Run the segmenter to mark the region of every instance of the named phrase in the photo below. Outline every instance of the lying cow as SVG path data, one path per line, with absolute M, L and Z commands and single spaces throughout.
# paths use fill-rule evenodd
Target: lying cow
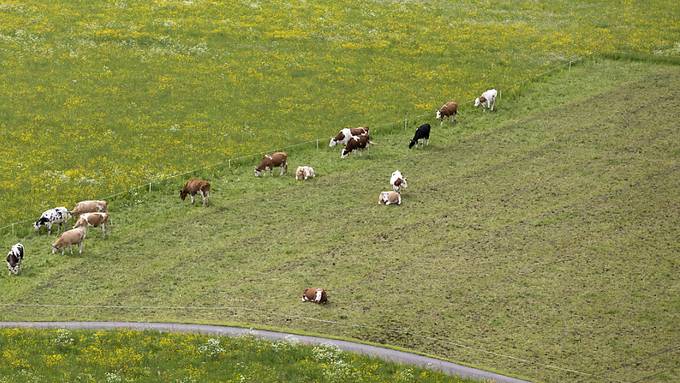
M 390 179 L 390 183 L 392 187 L 392 188 L 395 192 L 400 193 L 402 189 L 404 189 L 408 187 L 406 179 L 403 176 L 399 170 L 393 172 Z
M 201 195 L 202 199 L 202 203 L 204 207 L 207 206 L 211 187 L 209 182 L 205 180 L 199 179 L 189 179 L 180 191 L 180 197 L 183 202 L 189 194 L 191 198 L 191 204 L 194 205 L 195 201 L 195 195 L 197 194 Z
M 302 297 L 302 301 L 305 302 L 309 301 L 315 303 L 319 304 L 323 304 L 327 303 L 327 295 L 326 291 L 322 288 L 306 288 L 303 293 Z
M 16 243 L 18 244 L 13 245 L 6 258 L 7 266 L 10 274 L 18 275 L 21 270 L 21 266 L 24 254 L 24 246 L 20 243 Z
M 270 155 L 265 155 L 262 159 L 260 163 L 255 169 L 255 176 L 261 176 L 263 172 L 268 170 L 272 176 L 273 167 L 280 167 L 280 174 L 281 176 L 285 174 L 287 170 L 287 153 L 283 152 L 276 152 Z
M 429 145 L 429 140 L 431 125 L 426 123 L 418 127 L 412 139 L 409 144 L 409 150 L 414 146 L 421 140 L 423 141 L 423 145 Z
M 447 118 L 450 118 L 451 122 L 455 122 L 455 119 L 457 114 L 458 104 L 454 101 L 449 101 L 440 108 L 436 113 L 436 118 L 441 121 Z
M 493 111 L 495 108 L 495 104 L 497 93 L 497 89 L 489 89 L 483 93 L 480 97 L 476 98 L 474 103 L 475 107 L 481 106 L 486 109 Z
M 108 210 L 107 201 L 103 200 L 88 200 L 82 201 L 77 203 L 76 205 L 70 212 L 73 216 L 77 217 L 82 214 L 86 213 L 97 212 L 107 212 Z
M 58 251 L 61 250 L 62 255 L 64 255 L 64 248 L 69 247 L 71 255 L 74 252 L 71 246 L 78 245 L 79 247 L 79 254 L 82 254 L 83 247 L 83 243 L 87 233 L 87 226 L 79 226 L 79 227 L 69 230 L 61 234 L 61 235 L 52 245 L 52 254 L 54 254 Z
M 299 166 L 296 170 L 296 177 L 295 175 L 296 180 L 306 180 L 309 178 L 314 178 L 315 176 L 315 172 L 313 168 L 309 166 Z
M 389 205 L 392 204 L 400 205 L 401 203 L 401 198 L 400 193 L 393 191 L 384 191 L 380 193 L 379 198 L 379 204 Z
M 51 234 L 51 228 L 53 224 L 59 224 L 59 231 L 61 231 L 63 224 L 67 222 L 71 217 L 71 213 L 64 207 L 59 207 L 51 209 L 44 211 L 41 216 L 34 224 L 35 232 L 39 231 L 42 226 L 46 226 L 49 234 Z
M 372 144 L 368 135 L 363 135 L 361 136 L 353 136 L 348 142 L 345 147 L 341 151 L 341 158 L 346 158 L 351 152 L 357 150 L 360 154 L 364 149 L 368 148 L 369 144 Z
M 94 213 L 86 213 L 82 214 L 76 222 L 74 228 L 85 226 L 99 227 L 101 226 L 104 238 L 106 237 L 106 225 L 108 224 L 109 214 L 107 213 L 102 213 L 96 212 Z
M 369 135 L 369 127 L 359 127 L 357 128 L 345 128 L 340 131 L 335 137 L 331 138 L 329 143 L 329 147 L 333 147 L 338 144 L 346 145 L 351 138 L 351 137 L 356 136 Z

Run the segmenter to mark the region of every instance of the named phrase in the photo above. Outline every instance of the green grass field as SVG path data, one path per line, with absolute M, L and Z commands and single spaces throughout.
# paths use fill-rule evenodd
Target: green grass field
M 72 206 L 78 200 L 104 197 L 150 181 L 224 161 L 228 157 L 236 157 L 334 134 L 341 127 L 364 125 L 374 126 L 432 112 L 450 98 L 468 102 L 488 87 L 498 87 L 507 97 L 516 93 L 525 80 L 576 57 L 621 53 L 678 56 L 680 8 L 675 1 L 628 2 L 615 6 L 609 2 L 527 1 L 404 2 L 400 3 L 329 1 L 317 2 L 259 1 L 75 1 L 7 0 L 0 5 L 0 141 L 5 143 L 0 168 L 0 227 L 22 220 L 36 219 L 43 210 L 57 206 Z
M 300 164 L 313 164 L 319 177 L 301 184 L 291 176 L 254 178 L 251 165 L 216 169 L 200 175 L 210 177 L 214 186 L 212 205 L 206 209 L 181 203 L 176 193 L 180 183 L 112 202 L 114 232 L 104 241 L 95 230 L 89 233 L 83 257 L 48 255 L 51 238 L 19 231 L 28 253 L 24 272 L 18 277 L 0 277 L 3 300 L 0 320 L 136 320 L 237 323 L 332 335 L 394 345 L 533 380 L 551 382 L 674 382 L 680 377 L 678 352 L 680 309 L 678 267 L 680 213 L 678 204 L 680 143 L 678 137 L 680 73 L 677 66 L 602 60 L 585 62 L 527 87 L 518 96 L 501 100 L 497 114 L 465 109 L 455 126 L 434 124 L 430 147 L 409 151 L 406 147 L 413 128 L 375 135 L 371 153 L 340 160 L 338 150 L 303 148 L 291 152 L 291 169 Z M 389 173 L 398 168 L 410 179 L 402 207 L 378 206 L 377 193 L 388 188 Z M 303 287 L 322 286 L 329 290 L 331 303 L 324 307 L 298 302 Z M 16 239 L 4 236 L 1 243 L 12 243 Z
M 124 331 L 12 330 L 2 329 L 0 333 L 1 355 L 5 361 L 0 366 L 0 383 L 45 382 L 100 382 L 105 383 L 142 382 L 166 382 L 187 383 L 210 382 L 236 383 L 241 382 L 329 382 L 401 383 L 414 382 L 470 382 L 423 369 L 407 367 L 345 352 L 326 346 L 304 346 L 289 342 L 275 342 L 259 341 L 251 337 L 225 338 L 167 333 Z

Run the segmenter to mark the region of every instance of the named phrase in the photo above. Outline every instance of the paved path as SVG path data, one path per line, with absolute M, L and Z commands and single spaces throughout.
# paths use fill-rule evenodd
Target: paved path
M 389 361 L 417 366 L 441 371 L 447 374 L 476 379 L 507 383 L 529 383 L 525 381 L 459 365 L 453 363 L 406 352 L 364 344 L 318 337 L 298 335 L 271 331 L 212 325 L 161 323 L 124 322 L 0 322 L 0 328 L 54 328 L 77 329 L 119 329 L 150 330 L 209 334 L 232 337 L 245 335 L 249 335 L 268 340 L 296 340 L 301 343 L 312 345 L 326 344 L 335 346 L 342 350 L 367 355 Z

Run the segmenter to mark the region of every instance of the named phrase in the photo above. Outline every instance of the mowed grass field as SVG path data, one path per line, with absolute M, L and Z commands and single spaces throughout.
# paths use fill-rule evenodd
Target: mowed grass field
M 0 382 L 56 382 L 75 381 L 116 383 L 131 382 L 180 382 L 184 383 L 213 382 L 233 383 L 242 382 L 274 383 L 279 382 L 363 382 L 368 383 L 447 382 L 454 383 L 473 382 L 418 368 L 413 368 L 340 351 L 332 347 L 322 346 L 306 346 L 286 341 L 268 342 L 249 337 L 231 338 L 210 337 L 202 335 L 128 331 L 88 331 L 1 329 L 0 336 L 3 357 L 8 361 L 0 366 Z
M 0 172 L 0 225 L 37 218 L 42 211 L 57 206 L 72 207 L 77 200 L 102 198 L 140 184 L 241 156 L 330 135 L 345 126 L 378 125 L 432 112 L 450 98 L 469 103 L 484 90 L 494 86 L 510 97 L 535 75 L 576 57 L 624 52 L 678 57 L 680 8 L 675 1 L 627 2 L 614 6 L 610 2 L 528 1 L 405 2 L 401 3 L 335 1 L 331 2 L 162 0 L 154 1 L 8 1 L 0 3 L 0 141 L 4 143 Z
M 680 304 L 679 242 L 680 72 L 676 66 L 598 60 L 574 67 L 529 86 L 520 96 L 500 102 L 498 113 L 465 110 L 456 126 L 434 124 L 429 148 L 407 150 L 412 130 L 375 135 L 371 153 L 340 160 L 338 150 L 325 148 L 290 151 L 291 165 L 310 164 L 317 169 L 318 178 L 302 183 L 289 176 L 254 178 L 251 166 L 223 168 L 201 175 L 212 178 L 213 194 L 210 208 L 188 206 L 177 198 L 178 184 L 112 202 L 113 233 L 104 241 L 94 229 L 88 235 L 83 256 L 49 255 L 51 238 L 21 231 L 27 255 L 22 275 L 0 278 L 3 295 L 0 320 L 115 320 L 236 323 L 324 334 L 395 345 L 536 381 L 555 382 L 673 382 L 679 380 Z M 378 192 L 387 189 L 391 171 L 400 169 L 410 181 L 401 207 L 377 205 Z M 323 307 L 299 302 L 301 289 L 312 286 L 328 288 L 331 303 Z M 6 235 L 1 242 L 8 245 L 17 240 Z

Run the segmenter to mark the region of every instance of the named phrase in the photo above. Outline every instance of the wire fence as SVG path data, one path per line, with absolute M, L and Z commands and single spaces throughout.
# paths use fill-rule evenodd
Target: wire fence
M 228 158 L 214 164 L 167 176 L 160 179 L 150 180 L 126 190 L 102 197 L 97 199 L 110 201 L 129 196 L 139 191 L 153 191 L 155 187 L 165 185 L 178 178 L 196 174 L 218 168 L 228 168 L 237 167 L 248 161 L 253 161 L 259 159 L 266 153 L 281 151 L 308 146 L 319 150 L 327 138 L 323 137 L 281 147 L 265 152 L 259 152 Z M 566 68 L 569 72 L 572 66 L 582 62 L 583 58 L 576 57 L 564 61 L 547 70 L 519 83 L 511 85 L 502 83 L 505 87 L 499 87 L 498 101 L 503 100 L 503 91 L 506 97 L 517 96 L 526 85 Z M 385 131 L 394 132 L 400 129 L 405 130 L 418 120 L 428 116 L 434 116 L 434 111 L 412 116 L 406 116 L 401 120 L 371 126 L 371 132 L 373 133 Z M 34 220 L 29 219 L 11 223 L 0 227 L 0 233 L 15 235 L 17 228 L 32 224 Z M 460 106 L 474 105 L 474 100 L 460 103 Z

